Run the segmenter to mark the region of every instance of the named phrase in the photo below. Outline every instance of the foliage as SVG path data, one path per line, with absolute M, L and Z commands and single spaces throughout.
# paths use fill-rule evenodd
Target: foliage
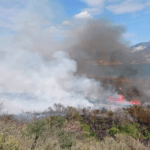
M 6 139 L 4 135 L 2 134 L 0 134 L 0 150 L 19 150 L 23 149 L 19 146 L 19 142 L 15 141 L 15 139 L 10 136 Z
M 108 111 L 108 114 L 111 118 L 114 114 L 114 111 L 113 113 L 110 109 L 110 111 Z
M 138 131 L 139 124 L 135 123 L 136 124 L 129 124 L 125 126 L 118 125 L 114 127 L 112 127 L 109 131 L 110 134 L 112 135 L 120 133 L 122 134 L 126 134 L 131 136 L 137 139 L 141 138 L 146 139 L 149 137 L 149 134 L 147 130 L 146 129 L 142 129 L 144 130 L 144 134 L 142 135 L 140 132 L 142 130 L 139 129 Z M 141 134 L 141 136 L 139 135 Z
M 61 116 L 52 116 L 46 119 L 47 123 L 50 125 L 51 129 L 53 126 L 61 128 L 64 124 L 66 120 L 66 118 Z
M 40 135 L 46 130 L 45 127 L 45 121 L 43 120 L 36 120 L 35 122 L 31 123 L 28 124 L 26 130 L 28 135 L 30 136 L 34 134 L 34 136 L 35 134 L 38 139 Z
M 72 136 L 65 131 L 66 130 L 61 130 L 58 134 L 58 135 L 60 146 L 62 149 L 71 149 L 72 146 L 76 144 L 75 143 L 72 139 Z
M 81 118 L 81 117 L 79 113 L 74 107 L 68 107 L 67 114 L 68 119 L 72 120 L 70 119 L 76 120 L 80 120 Z
M 112 127 L 109 131 L 110 135 L 113 135 L 121 132 L 120 131 L 117 127 Z
M 5 149 L 10 150 L 21 150 L 23 148 L 20 147 L 18 142 L 16 140 L 15 142 L 15 138 L 14 140 L 10 135 L 7 142 L 6 141 Z
M 140 106 L 134 106 L 130 108 L 129 107 L 128 111 L 130 114 L 132 116 L 138 120 L 139 122 L 144 123 L 148 123 L 149 125 L 150 121 L 150 111 L 147 109 L 145 109 Z
M 90 126 L 86 124 L 82 124 L 81 122 L 81 125 L 83 129 L 84 132 L 89 132 L 90 130 Z
M 81 127 L 83 128 L 83 132 L 85 135 L 85 136 L 89 137 L 94 136 L 95 138 L 96 134 L 97 133 L 91 132 L 90 131 L 90 126 L 86 124 L 81 123 Z

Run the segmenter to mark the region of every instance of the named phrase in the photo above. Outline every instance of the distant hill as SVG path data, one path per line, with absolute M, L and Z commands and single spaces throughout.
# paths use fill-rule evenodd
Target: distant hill
M 149 42 L 145 42 L 137 44 L 131 47 L 131 52 L 132 54 L 137 56 L 142 57 L 144 58 L 145 62 L 150 63 L 150 40 Z

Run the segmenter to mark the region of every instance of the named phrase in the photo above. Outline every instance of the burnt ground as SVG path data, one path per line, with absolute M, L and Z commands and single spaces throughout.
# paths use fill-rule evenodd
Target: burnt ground
M 102 116 L 98 116 L 88 115 L 90 116 L 85 115 L 81 115 L 83 119 L 83 123 L 85 123 L 89 125 L 90 127 L 90 131 L 96 133 L 96 136 L 98 140 L 102 140 L 107 136 L 111 136 L 115 141 L 116 139 L 115 135 L 110 135 L 108 131 L 107 130 L 111 128 L 115 125 L 118 125 L 125 119 L 128 125 L 128 123 L 133 123 L 135 122 L 140 124 L 139 128 L 146 127 L 150 135 L 150 124 L 146 124 L 145 122 L 145 124 L 140 122 L 134 118 L 129 118 L 128 115 L 123 118 L 119 116 L 118 117 L 114 115 L 115 116 L 108 116 L 106 117 Z M 150 142 L 150 138 L 142 140 L 139 139 L 141 143 L 142 143 L 147 147 L 148 147 Z

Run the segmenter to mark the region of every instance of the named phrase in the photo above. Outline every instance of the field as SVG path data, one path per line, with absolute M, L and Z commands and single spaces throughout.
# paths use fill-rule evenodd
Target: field
M 39 118 L 32 114 L 33 116 L 32 120 L 26 122 L 23 118 L 18 120 L 13 117 L 15 116 L 5 114 L 1 115 L 0 120 L 0 149 L 3 150 L 59 150 L 63 149 L 76 150 L 150 150 L 149 142 L 150 136 L 150 109 L 140 106 L 135 106 L 114 112 L 106 110 L 91 110 L 90 108 L 86 108 L 82 109 L 70 107 L 64 107 L 59 104 L 55 106 L 57 112 L 61 113 L 65 112 L 67 114 L 64 116 L 56 115 L 52 115 L 53 111 L 51 107 L 48 112 L 49 116 Z

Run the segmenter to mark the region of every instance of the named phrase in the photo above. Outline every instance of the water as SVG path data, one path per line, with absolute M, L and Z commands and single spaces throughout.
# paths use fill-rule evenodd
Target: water
M 132 77 L 136 77 L 138 76 L 143 78 L 147 78 L 150 77 L 150 64 L 136 64 L 122 65 L 110 66 L 112 67 L 108 66 L 104 66 L 92 65 L 92 64 L 88 66 L 85 70 L 86 74 L 88 74 L 92 76 L 104 76 L 108 77 L 117 76 Z

